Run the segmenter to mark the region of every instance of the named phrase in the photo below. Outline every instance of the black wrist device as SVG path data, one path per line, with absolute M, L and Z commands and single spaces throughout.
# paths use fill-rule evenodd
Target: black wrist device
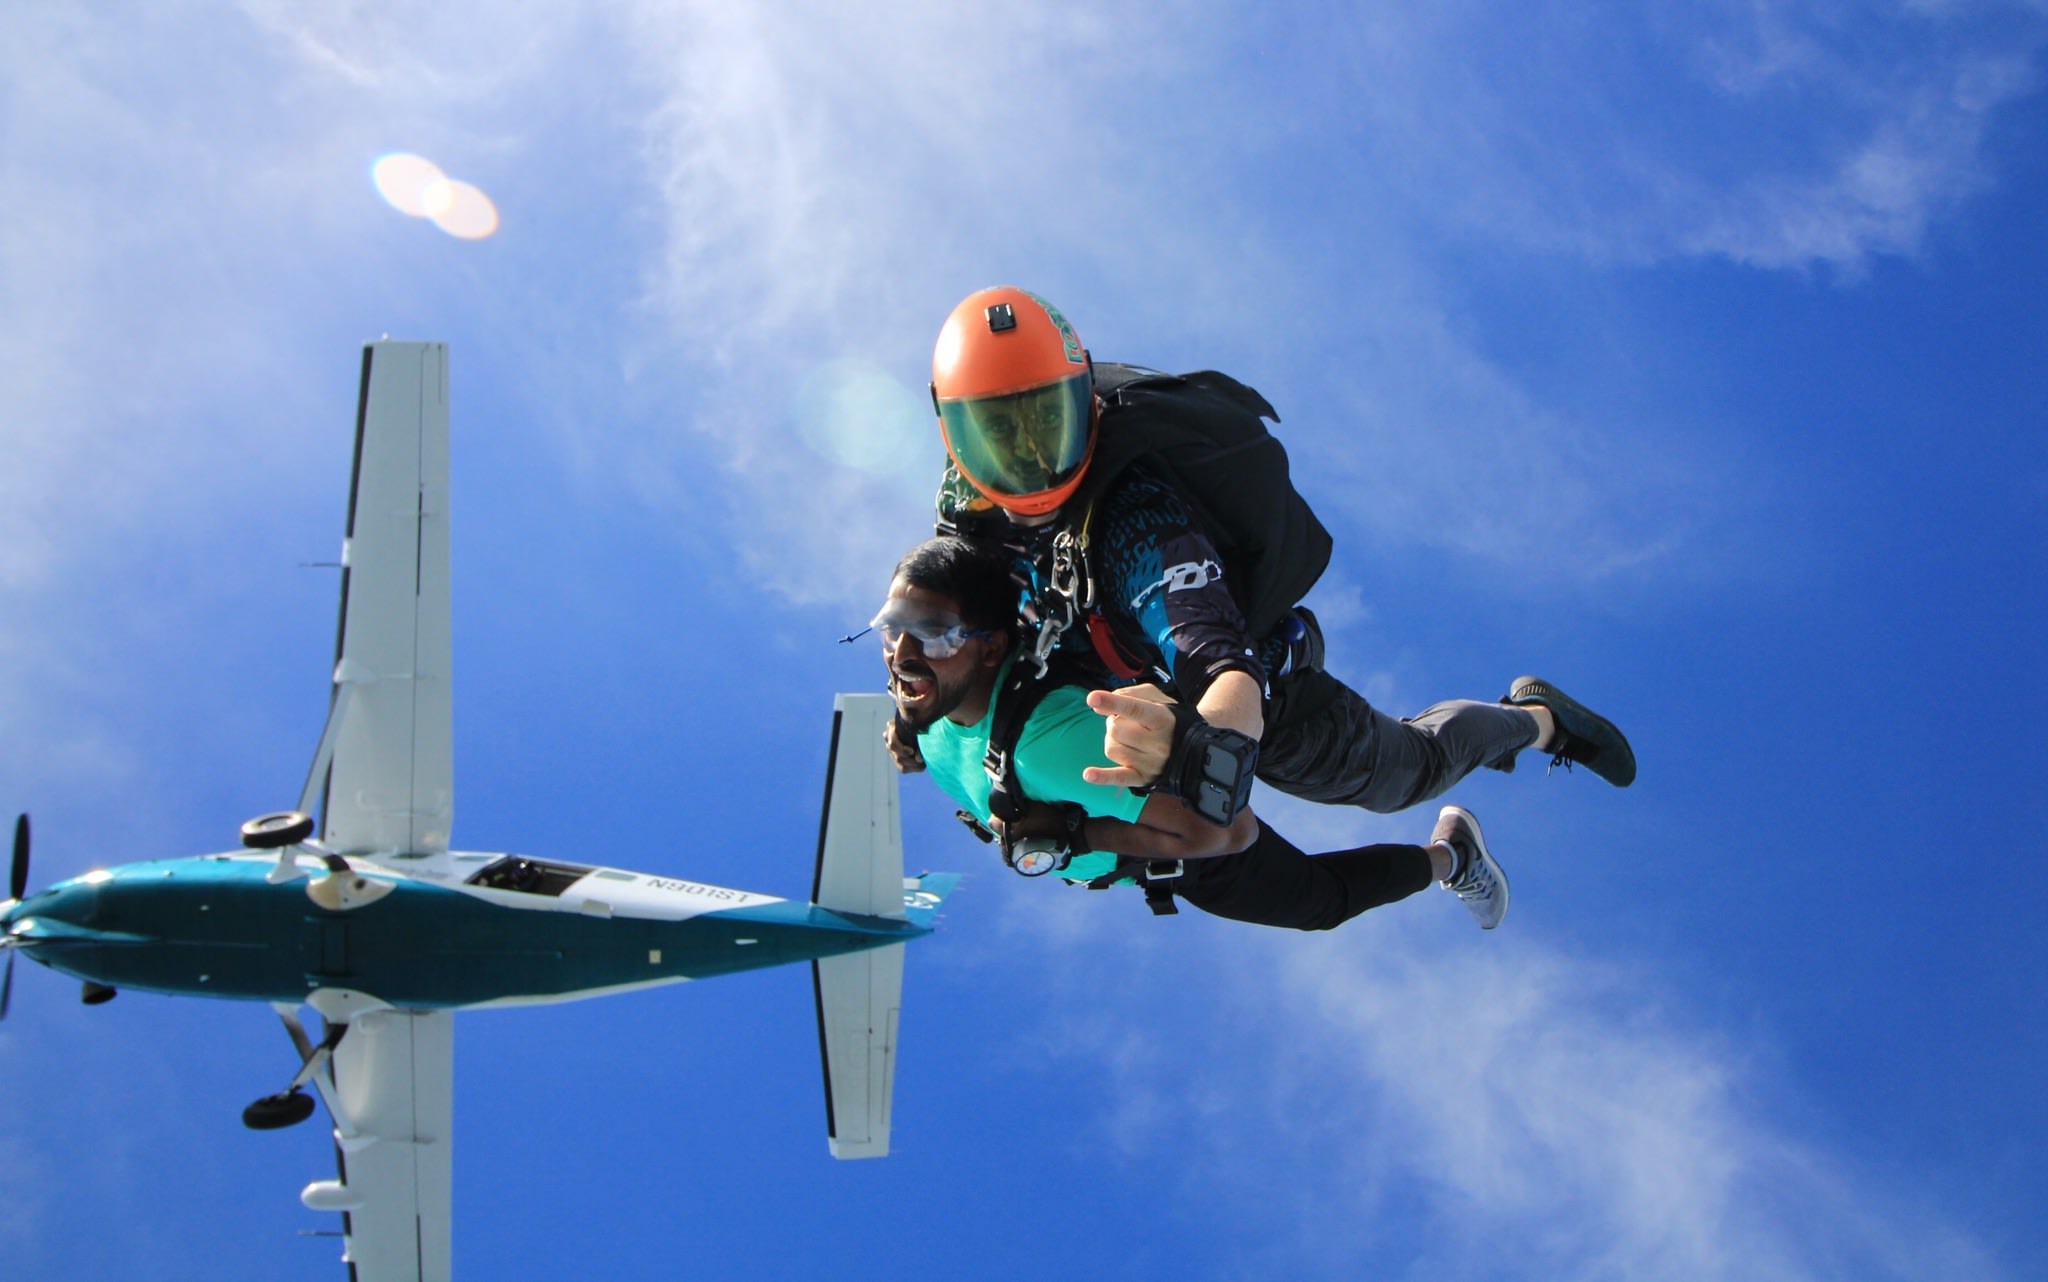
M 1258 757 L 1258 741 L 1243 733 L 1209 724 L 1191 706 L 1177 702 L 1171 706 L 1176 721 L 1173 747 L 1161 776 L 1152 787 L 1178 797 L 1204 819 L 1218 826 L 1228 826 L 1248 802 Z

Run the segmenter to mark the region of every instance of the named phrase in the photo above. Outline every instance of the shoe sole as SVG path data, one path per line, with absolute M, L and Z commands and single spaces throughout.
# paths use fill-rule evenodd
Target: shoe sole
M 1510 692 L 1503 702 L 1515 706 L 1539 705 L 1550 709 L 1555 717 L 1569 717 L 1603 731 L 1611 738 L 1615 752 L 1601 751 L 1599 760 L 1578 762 L 1615 787 L 1628 787 L 1636 778 L 1636 763 L 1632 748 L 1626 737 L 1613 723 L 1542 679 L 1524 675 L 1511 684 Z M 1588 736 L 1568 731 L 1575 738 L 1592 745 L 1598 751 L 1601 747 Z

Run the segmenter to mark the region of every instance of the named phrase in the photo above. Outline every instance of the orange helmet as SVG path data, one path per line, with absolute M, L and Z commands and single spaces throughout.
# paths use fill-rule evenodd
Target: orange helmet
M 959 471 L 989 500 L 1018 515 L 1041 515 L 1057 509 L 1077 489 L 1092 456 L 1096 435 L 1090 358 L 1065 316 L 1040 297 L 1013 287 L 995 287 L 970 294 L 948 316 L 935 346 L 931 391 L 948 452 Z

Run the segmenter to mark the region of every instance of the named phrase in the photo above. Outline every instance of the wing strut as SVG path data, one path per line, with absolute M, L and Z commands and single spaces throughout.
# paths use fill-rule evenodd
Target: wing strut
M 358 685 L 353 682 L 341 682 L 336 685 L 327 720 L 296 809 L 300 813 L 312 815 L 326 787 L 339 730 L 349 708 L 353 706 Z

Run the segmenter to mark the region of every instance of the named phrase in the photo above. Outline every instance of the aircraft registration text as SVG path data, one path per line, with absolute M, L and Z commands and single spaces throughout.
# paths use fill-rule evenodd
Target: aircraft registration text
M 746 892 L 702 884 L 657 877 L 648 877 L 645 882 L 654 889 L 724 901 L 741 901 L 752 897 Z

